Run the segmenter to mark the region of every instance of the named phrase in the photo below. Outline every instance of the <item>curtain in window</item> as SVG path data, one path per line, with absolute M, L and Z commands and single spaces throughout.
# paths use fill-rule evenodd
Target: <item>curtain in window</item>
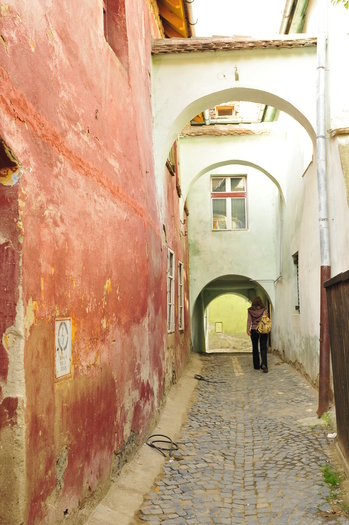
M 227 229 L 227 226 L 226 199 L 212 199 L 213 222 L 213 228 L 214 230 L 219 229 Z
M 231 229 L 242 229 L 246 228 L 246 221 L 245 202 L 244 198 L 235 198 L 231 200 Z

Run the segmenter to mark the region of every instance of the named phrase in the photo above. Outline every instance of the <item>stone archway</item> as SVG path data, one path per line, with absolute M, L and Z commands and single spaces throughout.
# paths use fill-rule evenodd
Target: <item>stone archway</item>
M 280 45 L 276 48 L 243 50 L 232 49 L 227 51 L 178 53 L 157 54 L 153 59 L 152 79 L 153 83 L 154 149 L 155 163 L 157 175 L 161 176 L 170 147 L 187 122 L 197 114 L 212 106 L 231 100 L 237 100 L 263 103 L 275 107 L 291 116 L 305 128 L 315 145 L 316 139 L 314 130 L 316 118 L 315 98 L 316 90 L 316 47 L 312 43 L 312 47 L 287 47 Z M 235 67 L 239 73 L 239 80 L 236 80 Z
M 207 307 L 211 301 L 223 294 L 230 293 L 236 293 L 250 300 L 257 295 L 260 295 L 265 302 L 269 302 L 272 307 L 273 303 L 271 297 L 274 287 L 262 285 L 246 276 L 240 275 L 225 275 L 223 276 L 218 276 L 205 284 L 193 302 L 192 309 L 191 322 L 192 342 L 194 351 L 199 352 L 204 351 L 205 347 L 204 315 Z
M 228 136 L 213 137 L 201 136 L 180 139 L 181 162 L 181 187 L 184 201 L 188 196 L 190 190 L 197 180 L 209 171 L 228 165 L 239 165 L 253 168 L 265 175 L 275 184 L 279 191 L 283 202 L 286 203 L 286 180 L 282 161 L 286 146 L 283 133 L 277 132 L 263 135 L 248 135 L 232 137 Z

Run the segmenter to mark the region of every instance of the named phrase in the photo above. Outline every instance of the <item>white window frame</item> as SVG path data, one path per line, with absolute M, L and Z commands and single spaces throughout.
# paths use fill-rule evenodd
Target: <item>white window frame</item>
M 175 278 L 174 270 L 175 266 L 175 255 L 173 251 L 168 248 L 167 251 L 167 323 L 168 333 L 174 332 L 175 324 L 175 294 L 174 292 Z
M 184 267 L 183 263 L 180 261 L 178 263 L 178 328 L 180 331 L 184 331 L 184 288 L 183 284 L 184 282 Z
M 211 177 L 210 181 L 211 189 L 211 227 L 214 232 L 221 231 L 244 231 L 248 229 L 247 196 L 247 175 L 215 175 Z M 244 199 L 245 203 L 245 228 L 238 228 L 232 227 L 231 214 L 231 200 L 234 199 Z M 226 200 L 226 223 L 227 227 L 225 229 L 215 228 L 214 227 L 213 208 L 213 200 Z M 224 192 L 220 192 L 214 193 L 212 190 L 212 182 L 216 179 L 226 179 L 226 189 Z M 231 179 L 235 178 L 244 179 L 245 181 L 245 187 L 244 191 L 231 191 Z

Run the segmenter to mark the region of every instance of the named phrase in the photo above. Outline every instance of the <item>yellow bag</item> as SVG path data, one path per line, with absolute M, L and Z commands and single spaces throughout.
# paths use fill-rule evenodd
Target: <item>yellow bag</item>
M 266 334 L 271 332 L 272 325 L 271 320 L 269 317 L 268 318 L 264 312 L 263 315 L 256 329 L 260 334 Z

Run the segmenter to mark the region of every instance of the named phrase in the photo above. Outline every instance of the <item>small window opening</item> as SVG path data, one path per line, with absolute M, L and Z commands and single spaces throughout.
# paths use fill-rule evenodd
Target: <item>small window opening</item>
M 129 65 L 128 46 L 126 15 L 125 0 L 103 0 L 103 17 L 104 35 L 106 40 L 122 64 L 127 70 Z
M 299 261 L 298 252 L 292 256 L 293 260 L 293 286 L 294 312 L 296 313 L 300 313 L 300 304 L 299 283 Z
M 0 184 L 7 186 L 12 186 L 16 184 L 21 176 L 22 173 L 20 165 L 10 148 L 0 139 Z
M 223 322 L 215 322 L 215 332 L 218 333 L 223 333 Z

